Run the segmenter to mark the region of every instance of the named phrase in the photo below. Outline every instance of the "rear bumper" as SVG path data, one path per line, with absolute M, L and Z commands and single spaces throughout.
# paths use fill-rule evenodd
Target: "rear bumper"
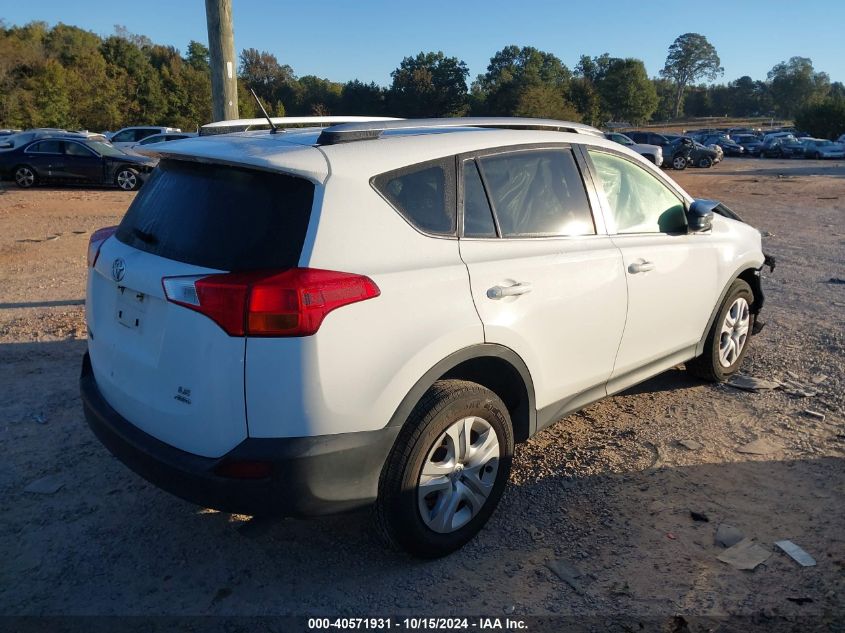
M 221 458 L 207 458 L 191 454 L 164 443 L 140 430 L 117 413 L 102 396 L 95 381 L 87 352 L 83 360 L 80 382 L 81 397 L 87 422 L 100 441 L 125 465 L 155 485 L 177 496 L 200 505 L 228 512 L 264 516 L 314 516 L 351 510 L 371 504 L 376 498 L 380 473 L 399 431 L 399 426 L 376 431 L 298 438 L 248 438 Z M 271 475 L 260 479 L 237 479 L 219 476 L 214 470 L 221 464 L 235 461 L 269 462 Z

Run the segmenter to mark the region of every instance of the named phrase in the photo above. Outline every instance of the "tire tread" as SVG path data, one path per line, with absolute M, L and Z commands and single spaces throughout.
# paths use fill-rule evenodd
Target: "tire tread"
M 378 497 L 373 510 L 375 529 L 380 541 L 392 549 L 398 551 L 405 550 L 393 527 L 390 517 L 391 491 L 395 490 L 401 485 L 406 464 L 411 460 L 413 450 L 431 422 L 446 408 L 462 395 L 468 392 L 477 391 L 481 395 L 488 395 L 492 393 L 480 384 L 460 379 L 444 379 L 434 383 L 415 406 L 401 430 L 388 457 L 379 482 Z

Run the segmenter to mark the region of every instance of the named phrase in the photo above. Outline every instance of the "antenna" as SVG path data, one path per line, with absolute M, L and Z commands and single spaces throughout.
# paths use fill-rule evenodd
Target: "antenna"
M 250 87 L 250 92 L 255 99 L 264 116 L 267 120 L 270 126 L 271 130 L 271 134 L 277 133 L 277 128 L 270 117 L 267 112 L 254 90 Z

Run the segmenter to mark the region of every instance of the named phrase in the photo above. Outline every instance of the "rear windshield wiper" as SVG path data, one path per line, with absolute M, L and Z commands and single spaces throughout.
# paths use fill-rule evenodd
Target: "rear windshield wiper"
M 146 232 L 136 227 L 132 229 L 133 236 L 134 235 L 143 242 L 149 244 L 154 244 L 158 241 L 156 237 L 152 233 Z

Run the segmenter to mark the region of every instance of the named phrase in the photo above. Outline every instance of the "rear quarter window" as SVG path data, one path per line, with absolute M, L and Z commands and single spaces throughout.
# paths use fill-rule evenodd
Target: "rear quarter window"
M 445 159 L 418 164 L 381 174 L 371 179 L 372 186 L 413 226 L 423 232 L 437 235 L 454 236 L 456 232 L 456 189 L 455 160 L 453 156 Z
M 298 266 L 312 207 L 315 186 L 303 178 L 236 167 L 163 160 L 137 195 L 120 224 L 116 235 L 121 242 L 143 251 L 166 258 L 199 266 L 229 271 L 288 268 Z

